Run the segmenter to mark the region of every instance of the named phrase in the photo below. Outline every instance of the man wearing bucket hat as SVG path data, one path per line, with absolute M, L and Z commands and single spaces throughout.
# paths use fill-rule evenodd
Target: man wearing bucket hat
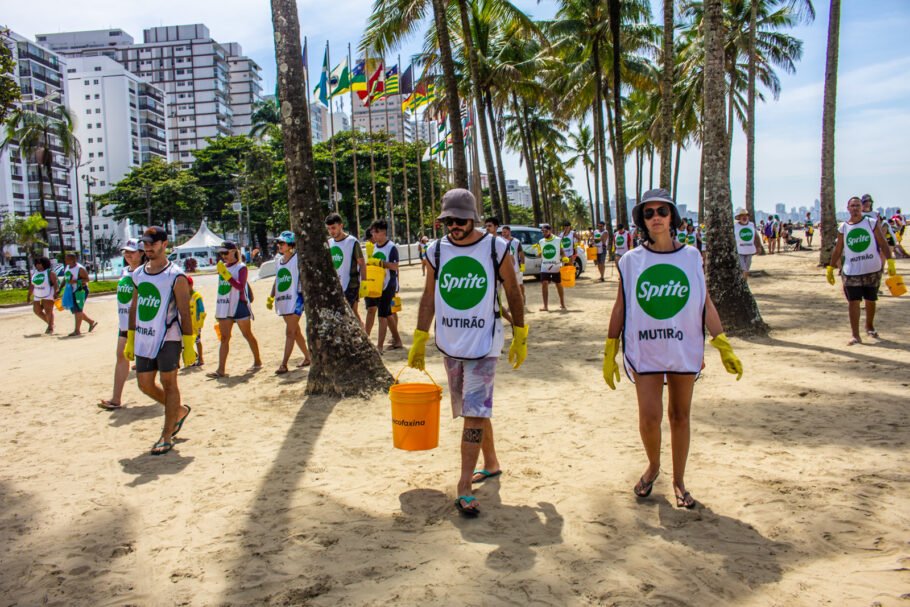
M 873 218 L 864 215 L 862 201 L 854 196 L 849 199 L 846 207 L 851 216 L 838 228 L 837 240 L 831 258 L 831 265 L 826 267 L 826 278 L 830 285 L 835 285 L 834 270 L 840 265 L 844 292 L 847 301 L 852 337 L 846 345 L 851 346 L 862 342 L 859 331 L 860 301 L 865 300 L 866 319 L 865 326 L 867 335 L 875 339 L 880 338 L 874 326 L 877 299 L 881 280 L 883 264 L 886 260 L 889 276 L 896 276 L 895 262 L 890 249 L 879 227 Z
M 752 259 L 756 252 L 755 242 L 756 234 L 756 229 L 754 223 L 750 221 L 748 211 L 743 208 L 739 208 L 736 212 L 735 217 L 734 232 L 740 265 L 745 279 L 748 280 Z
M 619 259 L 620 284 L 610 320 L 604 355 L 603 376 L 609 387 L 614 390 L 619 379 L 619 367 L 615 360 L 622 339 L 623 361 L 627 374 L 635 385 L 639 415 L 639 429 L 648 460 L 648 467 L 632 490 L 639 499 L 649 496 L 660 470 L 661 430 L 664 383 L 668 386 L 674 493 L 677 507 L 692 508 L 697 504 L 686 488 L 684 478 L 690 438 L 689 417 L 694 385 L 704 361 L 705 327 L 714 337 L 709 343 L 720 351 L 722 362 L 727 371 L 741 377 L 742 367 L 723 331 L 721 321 L 707 291 L 702 258 L 696 248 L 679 243 L 671 234 L 682 223 L 674 201 L 665 189 L 654 189 L 646 192 L 632 211 L 633 220 L 641 231 L 643 244 Z
M 477 500 L 472 494 L 472 484 L 500 474 L 501 468 L 495 452 L 492 427 L 493 388 L 496 366 L 504 344 L 503 328 L 497 295 L 497 285 L 502 283 L 513 318 L 513 337 L 508 360 L 517 370 L 527 356 L 527 327 L 524 322 L 524 309 L 511 255 L 505 241 L 474 228 L 479 221 L 474 196 L 466 189 L 452 189 L 443 196 L 439 218 L 447 227 L 447 234 L 431 245 L 427 252 L 428 272 L 418 311 L 417 327 L 408 357 L 408 366 L 421 370 L 425 369 L 425 351 L 430 325 L 435 315 L 435 344 L 443 354 L 451 397 L 453 417 L 462 416 L 461 467 L 455 506 L 465 516 L 478 516 L 479 510 Z M 481 451 L 484 465 L 483 470 L 474 470 Z

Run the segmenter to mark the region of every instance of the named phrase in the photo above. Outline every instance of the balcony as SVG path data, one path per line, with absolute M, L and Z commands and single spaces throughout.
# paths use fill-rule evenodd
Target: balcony
M 141 129 L 141 137 L 148 138 L 156 140 L 162 143 L 165 143 L 165 138 L 159 134 L 155 131 L 148 129 Z

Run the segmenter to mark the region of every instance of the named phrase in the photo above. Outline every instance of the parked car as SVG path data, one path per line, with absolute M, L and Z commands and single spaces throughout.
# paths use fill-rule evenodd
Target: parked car
M 512 236 L 520 242 L 525 255 L 525 267 L 524 276 L 539 276 L 541 265 L 541 259 L 540 255 L 534 247 L 543 237 L 542 231 L 539 228 L 527 226 L 510 225 Z M 587 263 L 586 253 L 584 247 L 580 245 L 576 245 L 576 250 L 577 254 L 575 262 L 576 278 L 580 276 L 586 269 Z M 502 233 L 500 229 L 497 233 Z
M 3 268 L 0 272 L 0 277 L 5 277 L 9 278 L 23 276 L 28 276 L 28 273 L 25 269 L 17 267 L 10 267 L 8 268 Z

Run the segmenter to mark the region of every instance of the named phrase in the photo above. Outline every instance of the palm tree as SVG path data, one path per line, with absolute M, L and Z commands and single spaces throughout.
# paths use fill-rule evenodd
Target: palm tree
M 840 0 L 831 0 L 830 3 L 826 58 L 823 115 L 821 187 L 821 227 L 820 264 L 824 266 L 830 265 L 837 234 L 836 228 L 835 175 L 835 130 L 837 77 L 839 46 Z
M 596 222 L 596 217 L 592 195 L 590 176 L 591 172 L 594 168 L 594 143 L 592 131 L 590 126 L 580 122 L 577 133 L 569 133 L 567 150 L 573 154 L 566 163 L 566 167 L 573 168 L 580 162 L 584 169 L 588 195 L 588 200 L 592 221 Z
M 301 282 L 304 290 L 308 340 L 311 349 L 313 364 L 309 373 L 306 390 L 307 394 L 328 394 L 342 396 L 365 393 L 388 388 L 393 379 L 383 365 L 379 355 L 346 302 L 328 250 L 325 246 L 324 209 L 318 198 L 314 168 L 309 109 L 307 105 L 296 0 L 271 0 L 272 16 L 278 72 L 279 98 L 283 105 L 282 119 L 289 213 L 291 225 L 297 236 Z
M 251 127 L 249 135 L 254 138 L 265 138 L 276 139 L 280 135 L 281 113 L 277 98 L 266 98 L 254 103 L 251 116 Z
M 663 33 L 661 58 L 662 62 L 662 70 L 660 84 L 661 99 L 660 166 L 659 186 L 669 191 L 671 178 L 671 151 L 673 143 L 673 89 L 675 65 L 674 30 L 674 7 L 673 0 L 663 0 Z
M 705 0 L 703 21 L 705 50 L 704 79 L 705 136 L 703 154 L 705 165 L 705 211 L 708 245 L 706 257 L 706 274 L 708 289 L 727 331 L 741 333 L 767 333 L 767 327 L 762 320 L 756 303 L 743 277 L 739 266 L 733 234 L 732 204 L 727 156 L 727 138 L 724 112 L 725 69 L 723 0 Z

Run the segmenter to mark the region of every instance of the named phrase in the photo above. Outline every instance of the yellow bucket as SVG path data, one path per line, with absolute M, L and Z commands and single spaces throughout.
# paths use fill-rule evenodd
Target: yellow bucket
M 398 378 L 404 369 L 396 377 L 396 383 L 390 387 L 389 394 L 391 405 L 393 444 L 395 448 L 410 451 L 430 450 L 437 447 L 439 438 L 440 406 L 442 388 L 424 371 L 432 383 L 399 383 Z
M 561 279 L 561 283 L 564 288 L 571 288 L 575 286 L 576 277 L 575 276 L 575 269 L 574 265 L 569 265 L 565 266 L 562 266 L 560 270 Z
M 892 296 L 897 297 L 901 296 L 907 292 L 907 289 L 901 276 L 895 275 L 886 279 L 886 284 Z
M 591 261 L 595 261 L 597 256 L 597 251 L 596 247 L 587 247 L 586 252 L 587 260 Z
M 62 298 L 57 297 L 54 301 L 54 305 L 57 310 L 62 312 L 63 311 Z
M 376 266 L 372 266 L 368 265 L 366 268 L 366 277 L 364 281 L 368 288 L 367 292 L 367 296 L 373 298 L 381 297 L 385 273 L 383 268 Z
M 397 313 L 401 311 L 402 307 L 402 302 L 400 296 L 397 295 L 393 297 L 393 301 L 392 312 Z

